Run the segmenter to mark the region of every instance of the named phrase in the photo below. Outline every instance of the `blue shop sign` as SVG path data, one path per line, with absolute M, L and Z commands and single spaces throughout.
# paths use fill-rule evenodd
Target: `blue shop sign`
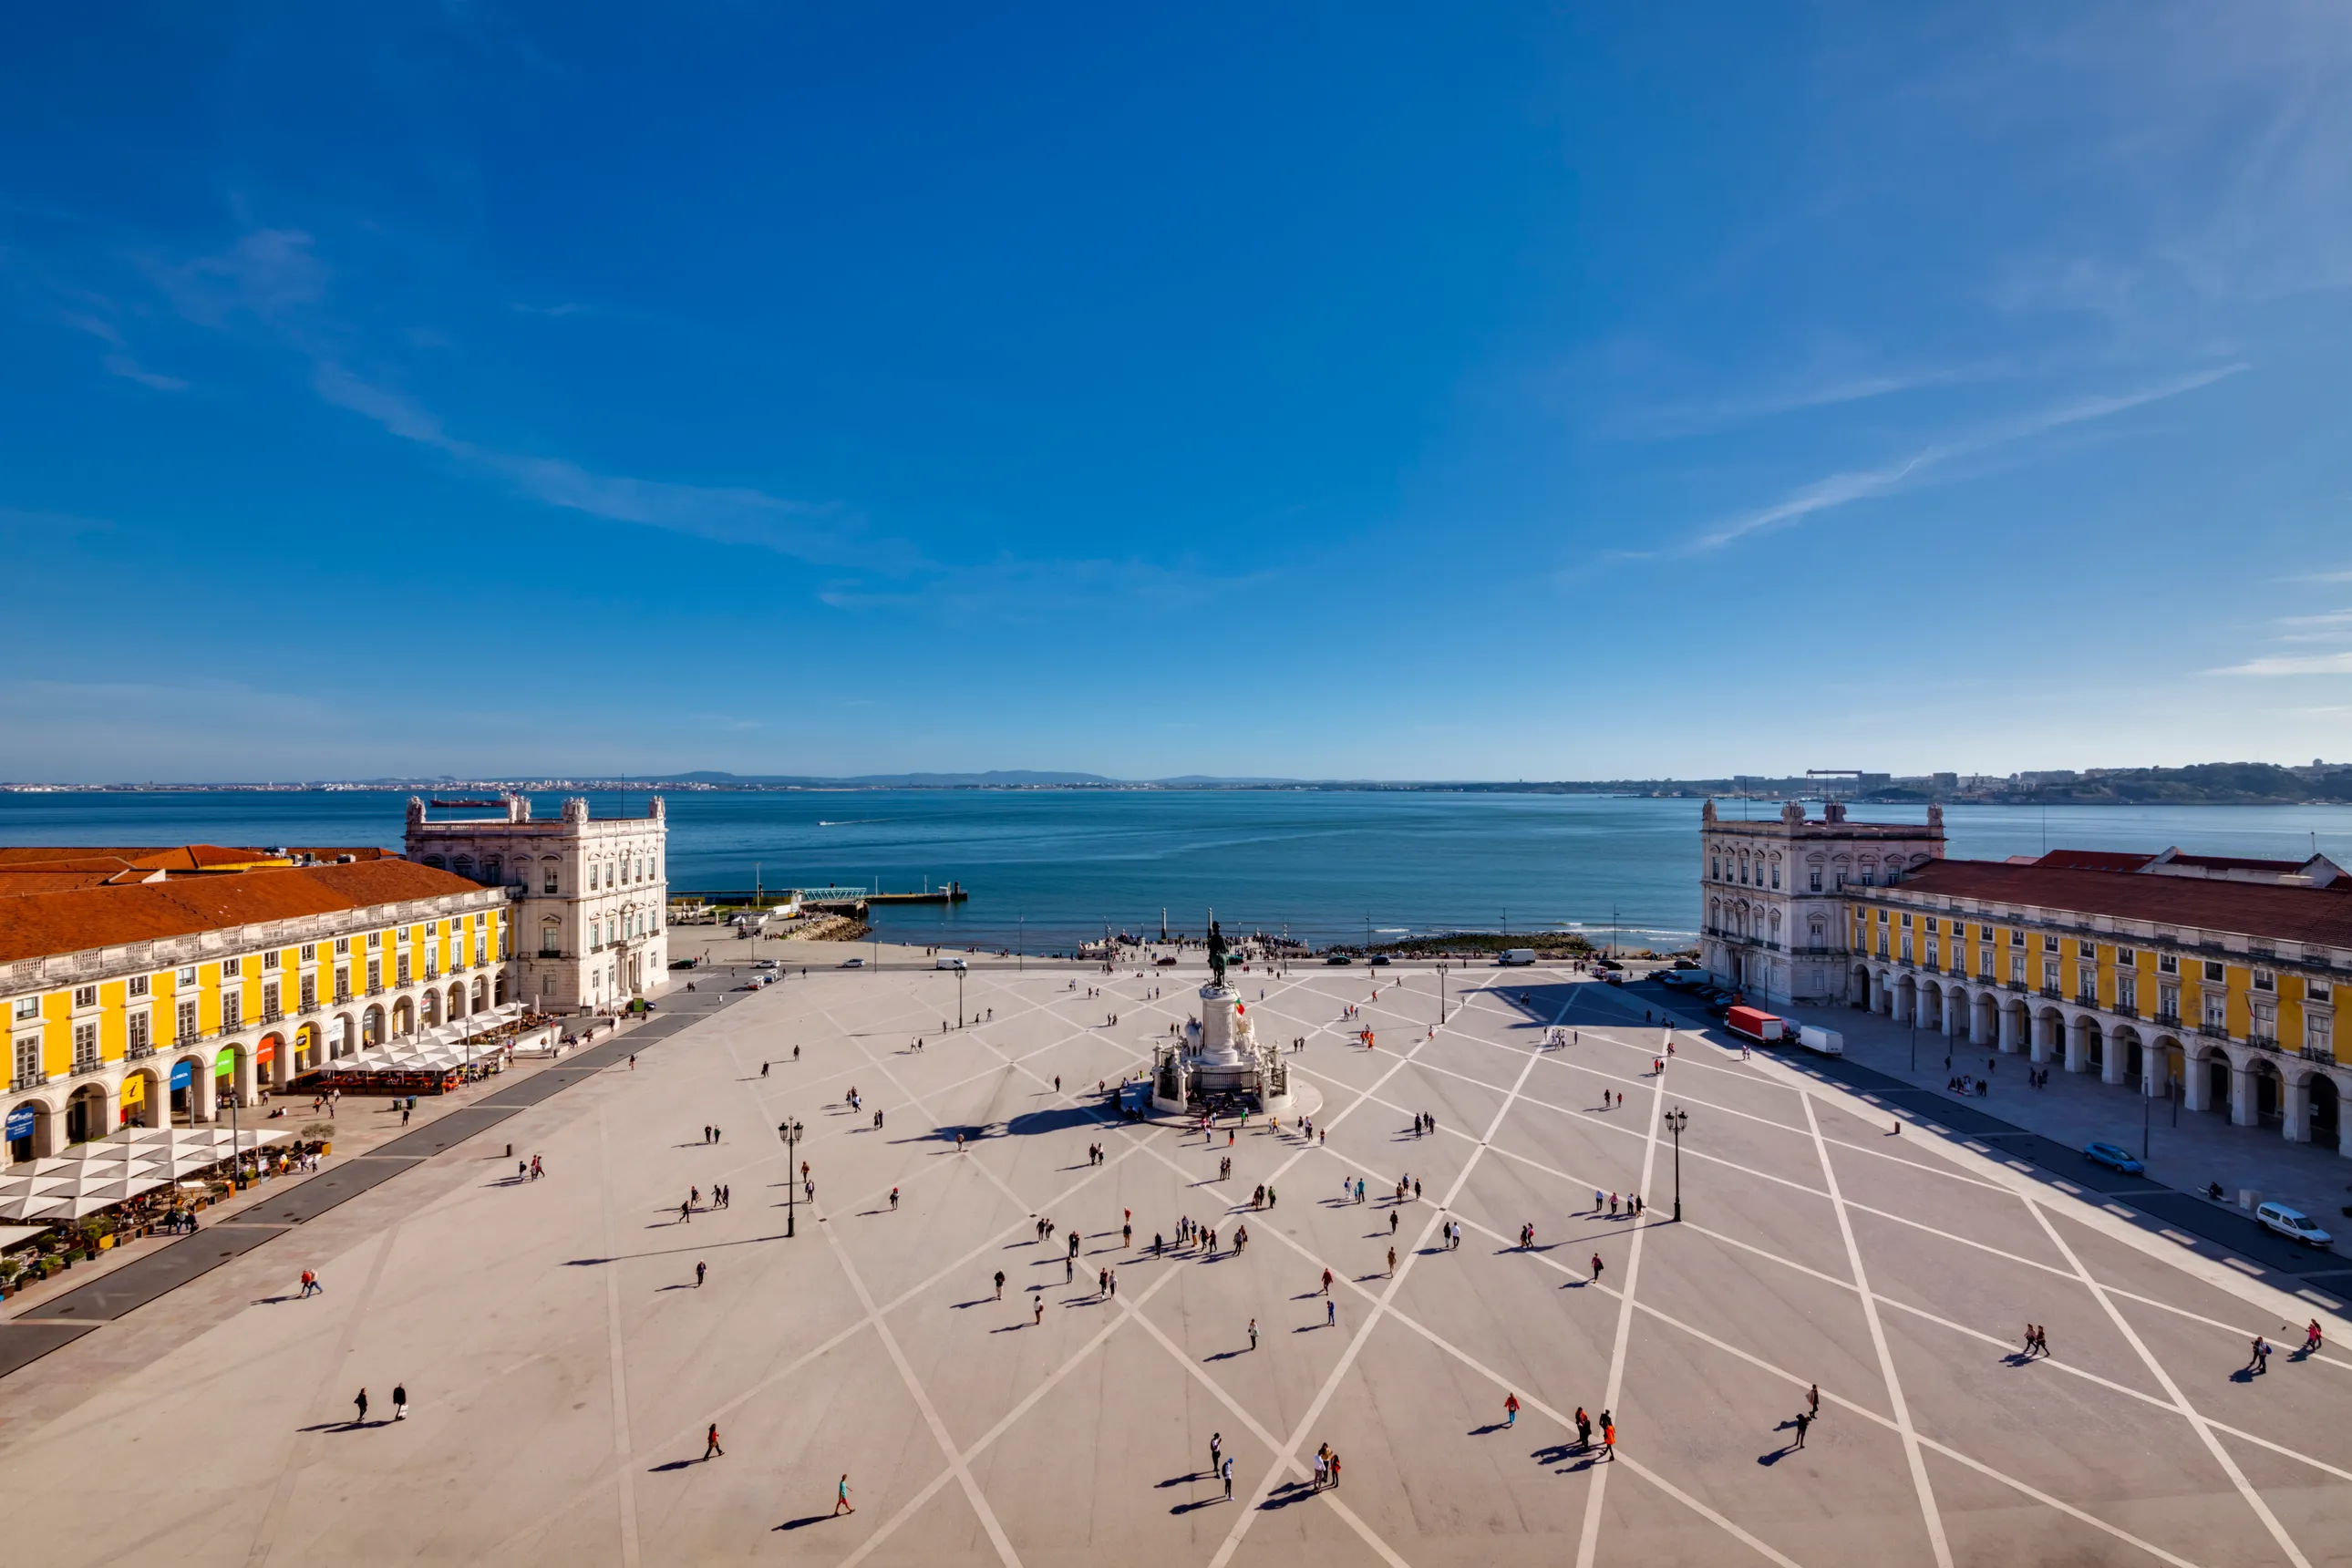
M 11 1142 L 32 1137 L 35 1130 L 36 1111 L 32 1105 L 26 1104 L 18 1107 L 9 1112 L 5 1119 L 5 1140 Z

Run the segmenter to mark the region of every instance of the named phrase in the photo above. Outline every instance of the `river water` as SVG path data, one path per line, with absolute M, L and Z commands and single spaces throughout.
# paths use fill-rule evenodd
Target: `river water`
M 1634 946 L 1687 943 L 1698 916 L 1697 801 L 1611 796 L 1360 792 L 923 791 L 686 793 L 667 796 L 673 891 L 831 885 L 904 890 L 955 879 L 972 892 L 963 905 L 883 908 L 877 923 L 890 939 L 1050 952 L 1108 930 L 1157 933 L 1164 908 L 1171 930 L 1199 932 L 1212 906 L 1230 932 L 1263 929 L 1322 942 L 1457 929 L 1611 932 Z M 0 844 L 400 844 L 407 792 L 183 792 L 0 793 Z M 1952 807 L 1946 812 L 1951 855 L 1989 858 L 2060 847 L 2190 851 L 2300 858 L 2315 847 L 2352 864 L 2352 807 Z M 1860 806 L 1857 820 L 1921 821 L 1925 808 Z M 594 795 L 595 814 L 645 810 L 644 795 Z M 534 797 L 535 814 L 554 815 L 559 796 Z

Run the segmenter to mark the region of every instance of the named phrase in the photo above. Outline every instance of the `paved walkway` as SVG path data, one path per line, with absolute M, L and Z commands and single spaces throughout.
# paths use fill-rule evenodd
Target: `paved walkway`
M 47 1563 L 456 1561 L 525 1563 L 2316 1563 L 2341 1560 L 2352 1502 L 2351 1359 L 2336 1350 L 2236 1375 L 2257 1329 L 2283 1343 L 2304 1302 L 2104 1203 L 1885 1114 L 1847 1089 L 1696 1038 L 1658 1072 L 1662 1036 L 1623 1010 L 1639 998 L 1555 973 L 1471 971 L 1442 1030 L 1430 975 L 1317 970 L 1244 983 L 1246 1002 L 1326 1097 L 1316 1128 L 1222 1130 L 1214 1140 L 1107 1118 L 1097 1095 L 1186 1012 L 1200 975 L 982 970 L 964 979 L 977 1026 L 938 1032 L 953 976 L 912 968 L 800 975 L 694 1019 L 519 1104 L 467 1142 L 380 1150 L 395 1173 L 254 1246 L 0 1381 L 0 1471 L 27 1499 L 136 1488 L 137 1508 L 19 1510 L 16 1549 Z M 788 1114 L 805 1122 L 812 1200 L 774 1131 Z M 1616 1419 L 1614 1458 L 1578 1444 L 1577 1408 Z M 1326 1443 L 1343 1458 L 1342 1485 L 1317 1491 L 1312 1460 Z M 1183 1216 L 1217 1229 L 1218 1247 L 1172 1246 Z M 547 1180 L 519 1180 L 506 1142 L 546 1159 Z M 2047 1324 L 2053 1355 L 2020 1353 L 2025 1321 Z M 1818 1383 L 1822 1415 L 1798 1447 L 1797 1415 Z M 1211 1436 L 1233 1463 L 1233 1499 L 1209 1467 Z M 324 1295 L 290 1300 L 301 1268 L 320 1269 Z M 857 1511 L 833 1511 L 844 1471 Z

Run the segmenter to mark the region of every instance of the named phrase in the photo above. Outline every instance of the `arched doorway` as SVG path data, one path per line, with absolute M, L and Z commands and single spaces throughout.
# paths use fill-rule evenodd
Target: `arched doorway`
M 2341 1147 L 2341 1096 L 2339 1089 L 2332 1075 L 2324 1071 L 2312 1073 L 2309 1088 L 2310 1102 L 2310 1125 L 2312 1141 L 2322 1145 Z
M 148 1128 L 160 1127 L 168 1124 L 169 1111 L 161 1081 L 152 1072 L 142 1069 L 127 1074 L 123 1080 L 118 1121 L 121 1125 Z
M 215 1055 L 212 1068 L 215 1081 L 214 1102 L 216 1106 L 241 1102 L 237 1100 L 238 1084 L 249 1076 L 244 1071 L 247 1052 L 243 1046 L 232 1044 L 222 1047 Z
M 74 1091 L 68 1100 L 66 1113 L 66 1139 L 69 1145 L 104 1137 L 112 1130 L 106 1125 L 106 1093 L 96 1085 L 86 1084 Z
M 478 976 L 473 982 L 468 1013 L 479 1013 L 488 1005 L 488 988 L 484 979 Z
M 385 1038 L 385 1016 L 383 1009 L 379 1005 L 371 1005 L 364 1012 L 362 1025 L 362 1043 L 370 1048 L 382 1045 Z
M 440 1011 L 440 993 L 436 989 L 428 989 L 423 994 L 422 1000 L 423 1024 L 428 1028 L 436 1026 L 441 1021 Z
M 394 1003 L 391 1020 L 394 1036 L 406 1036 L 415 1031 L 415 1010 L 412 999 L 403 995 Z
M 9 1163 L 19 1163 L 47 1157 L 56 1153 L 56 1114 L 47 1100 L 35 1097 L 11 1105 L 0 1132 L 5 1134 Z
M 453 1022 L 467 1016 L 467 1009 L 464 984 L 460 983 L 450 987 L 447 995 L 446 1016 Z
M 195 1124 L 198 1110 L 197 1098 L 199 1082 L 205 1072 L 205 1065 L 199 1058 L 190 1057 L 174 1061 L 170 1070 L 169 1088 L 171 1116 L 189 1126 Z
M 2282 1116 L 2284 1108 L 2284 1085 L 2278 1068 L 2268 1059 L 2258 1058 L 2249 1067 L 2254 1114 L 2258 1123 L 2276 1121 Z
M 2226 1113 L 2231 1104 L 2231 1068 L 2226 1055 L 2216 1051 L 2206 1058 L 2203 1069 L 2207 1087 L 2206 1108 Z

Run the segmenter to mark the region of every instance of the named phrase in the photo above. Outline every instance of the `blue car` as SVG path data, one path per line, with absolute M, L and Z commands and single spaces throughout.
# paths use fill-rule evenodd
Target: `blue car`
M 2122 1173 L 2139 1174 L 2145 1171 L 2141 1162 L 2118 1146 L 2102 1142 L 2094 1142 L 2084 1146 L 2082 1153 L 2092 1162 Z

